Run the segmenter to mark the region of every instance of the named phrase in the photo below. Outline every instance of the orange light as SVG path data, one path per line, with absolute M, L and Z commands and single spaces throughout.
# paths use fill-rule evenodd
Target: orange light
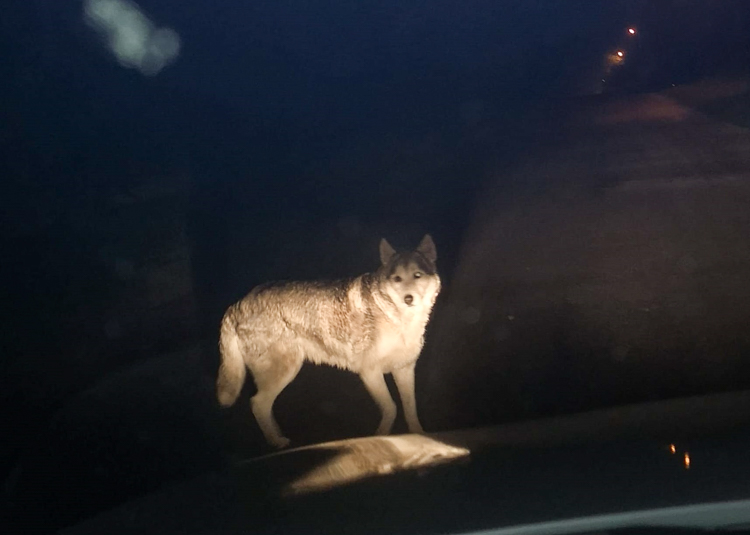
M 669 449 L 672 454 L 675 454 L 676 452 L 676 446 L 674 444 L 670 444 Z
M 690 458 L 689 453 L 686 452 L 684 455 L 684 463 L 685 469 L 690 469 L 690 465 L 691 461 Z
M 628 28 L 628 30 L 627 30 L 630 35 L 634 35 L 636 32 L 636 30 L 635 29 L 631 27 L 632 28 Z

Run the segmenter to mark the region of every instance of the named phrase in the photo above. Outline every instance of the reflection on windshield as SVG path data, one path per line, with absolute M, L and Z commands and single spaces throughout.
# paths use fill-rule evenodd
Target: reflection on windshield
M 338 450 L 335 456 L 320 466 L 314 468 L 288 485 L 284 491 L 288 494 L 301 494 L 333 488 L 372 476 L 385 475 L 400 471 L 420 469 L 442 464 L 466 457 L 471 453 L 465 448 L 452 446 L 425 436 L 412 434 L 400 436 L 374 437 L 366 439 L 351 439 L 321 445 L 320 448 Z
M 180 48 L 180 40 L 177 32 L 170 28 L 158 28 L 154 24 L 135 3 L 127 0 L 85 0 L 84 5 L 84 18 L 87 23 L 105 37 L 107 45 L 121 65 L 131 68 L 136 68 L 145 75 L 154 75 L 177 58 Z
M 682 455 L 682 464 L 687 471 L 691 468 L 691 459 L 689 451 L 684 451 Z M 678 447 L 675 443 L 671 443 L 668 447 L 669 452 L 673 455 L 677 455 L 678 451 Z

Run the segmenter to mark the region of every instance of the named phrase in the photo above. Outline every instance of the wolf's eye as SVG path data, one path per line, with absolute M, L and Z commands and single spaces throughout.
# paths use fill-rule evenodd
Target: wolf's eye
M 394 276 L 393 280 L 396 282 L 401 282 L 402 280 L 403 279 L 399 276 L 398 275 Z
M 420 278 L 422 275 L 422 273 L 420 272 L 415 272 L 414 274 L 414 278 Z

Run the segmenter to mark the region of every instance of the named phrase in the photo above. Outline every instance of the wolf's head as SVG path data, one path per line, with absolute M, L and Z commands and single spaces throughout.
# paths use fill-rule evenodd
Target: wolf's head
M 412 251 L 397 253 L 385 238 L 380 241 L 380 254 L 382 265 L 380 270 L 383 289 L 399 308 L 405 307 L 409 308 L 414 307 L 431 309 L 440 289 L 440 279 L 437 273 L 435 262 L 437 258 L 436 247 L 429 233 L 422 240 L 416 249 Z

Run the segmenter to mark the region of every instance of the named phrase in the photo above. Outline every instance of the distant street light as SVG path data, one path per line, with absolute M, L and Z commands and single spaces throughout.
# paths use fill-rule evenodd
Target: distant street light
M 621 58 L 624 57 L 624 52 L 620 50 L 619 49 L 616 53 L 617 56 Z
M 636 32 L 635 28 L 631 27 L 627 30 L 630 35 L 635 35 L 636 33 Z

